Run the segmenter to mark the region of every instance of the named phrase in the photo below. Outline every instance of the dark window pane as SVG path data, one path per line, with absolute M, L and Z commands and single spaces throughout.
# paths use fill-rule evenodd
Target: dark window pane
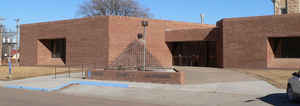
M 275 57 L 278 58 L 300 58 L 300 45 L 299 47 L 300 41 L 300 37 L 290 37 L 288 38 L 270 38 L 269 41 L 273 51 Z
M 50 41 L 51 45 L 52 53 L 52 58 L 65 58 L 65 39 L 54 39 L 56 40 L 52 40 Z

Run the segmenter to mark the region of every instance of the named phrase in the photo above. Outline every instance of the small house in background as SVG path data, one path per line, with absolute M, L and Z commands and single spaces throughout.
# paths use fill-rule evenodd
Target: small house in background
M 16 34 L 16 32 L 11 31 L 9 32 L 4 32 L 2 38 L 2 63 L 3 65 L 8 64 L 8 59 L 11 59 L 11 62 L 14 64 L 18 63 L 17 62 L 17 60 L 19 56 L 19 54 L 17 50 Z

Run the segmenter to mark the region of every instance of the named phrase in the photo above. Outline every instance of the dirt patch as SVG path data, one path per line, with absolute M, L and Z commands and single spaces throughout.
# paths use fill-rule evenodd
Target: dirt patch
M 179 66 L 175 67 L 177 70 L 184 71 L 185 73 L 185 84 L 198 84 L 217 83 L 232 82 L 247 81 L 254 81 L 258 80 L 257 78 L 238 72 L 232 71 L 229 69 L 216 68 L 202 67 L 177 67 Z
M 269 83 L 278 88 L 285 89 L 286 89 L 288 81 L 288 79 L 292 77 L 292 73 L 298 71 L 296 70 L 286 70 L 266 69 L 229 69 L 217 68 L 197 67 L 183 67 L 177 66 L 176 69 L 179 70 L 184 71 L 186 76 L 185 77 L 185 83 L 198 84 L 206 83 L 223 82 L 246 81 L 254 80 L 253 78 L 267 81 Z
M 297 70 L 270 70 L 264 69 L 266 70 L 250 69 L 233 69 L 231 70 L 236 71 L 247 74 L 248 75 L 254 76 L 260 79 L 264 80 L 277 87 L 282 89 L 286 89 L 288 81 L 288 79 L 292 77 L 292 73 L 295 72 L 297 72 Z
M 66 67 L 62 67 L 46 66 L 40 67 L 42 66 L 13 66 L 12 69 L 11 78 L 9 79 L 9 70 L 8 66 L 0 66 L 0 80 L 11 80 L 23 79 L 33 77 L 41 76 L 54 75 L 55 73 L 58 74 L 73 72 L 80 72 L 82 71 L 80 67 L 69 67 L 71 68 Z

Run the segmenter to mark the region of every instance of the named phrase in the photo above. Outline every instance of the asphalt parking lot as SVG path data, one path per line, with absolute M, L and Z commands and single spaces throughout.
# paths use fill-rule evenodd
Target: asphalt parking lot
M 50 92 L 43 92 L 33 91 L 13 89 L 4 88 L 0 87 L 0 94 L 1 92 L 0 99 L 0 106 L 163 106 L 161 105 L 154 104 L 148 103 L 149 104 L 143 103 L 133 102 L 123 101 L 111 100 L 99 97 L 96 98 L 90 97 L 75 96 L 60 94 L 62 93 Z

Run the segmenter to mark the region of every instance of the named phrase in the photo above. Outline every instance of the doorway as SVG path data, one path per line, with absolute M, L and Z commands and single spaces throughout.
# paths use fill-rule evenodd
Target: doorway
M 173 58 L 173 65 L 178 66 L 186 66 L 211 67 L 215 67 L 217 66 L 216 49 L 216 42 L 214 41 L 196 41 L 194 42 L 171 42 L 167 43 L 168 46 L 172 54 Z

